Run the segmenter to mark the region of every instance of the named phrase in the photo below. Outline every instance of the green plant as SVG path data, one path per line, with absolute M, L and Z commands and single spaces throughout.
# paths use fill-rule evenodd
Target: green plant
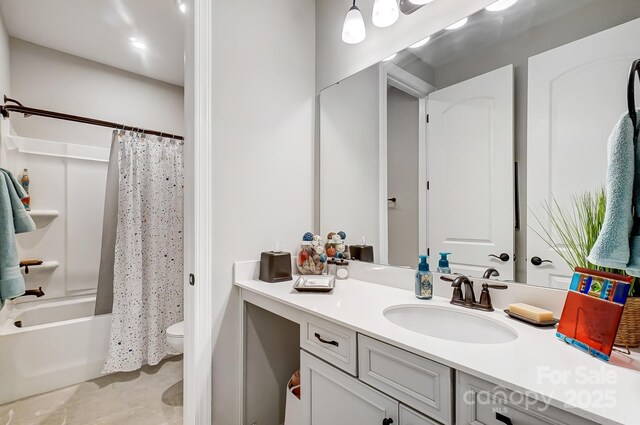
M 593 193 L 589 192 L 571 197 L 571 208 L 567 209 L 561 207 L 554 197 L 552 204 L 547 203 L 543 204 L 543 210 L 548 217 L 550 227 L 534 213 L 533 214 L 540 226 L 540 231 L 534 227 L 530 226 L 535 233 L 539 236 L 564 260 L 571 269 L 580 267 L 598 270 L 613 271 L 589 263 L 587 257 L 596 241 L 603 224 L 606 210 L 606 192 L 601 188 Z

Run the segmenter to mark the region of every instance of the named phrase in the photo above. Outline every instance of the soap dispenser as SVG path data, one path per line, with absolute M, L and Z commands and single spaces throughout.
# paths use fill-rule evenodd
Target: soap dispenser
M 450 253 L 446 252 L 440 252 L 439 255 L 440 255 L 440 259 L 438 265 L 437 272 L 445 274 L 451 274 L 451 270 L 449 266 L 448 255 L 450 255 Z
M 427 299 L 427 300 L 432 298 L 432 274 L 429 269 L 429 266 L 427 262 L 427 255 L 420 255 L 420 260 L 416 274 L 415 289 L 415 294 L 417 298 L 422 299 Z

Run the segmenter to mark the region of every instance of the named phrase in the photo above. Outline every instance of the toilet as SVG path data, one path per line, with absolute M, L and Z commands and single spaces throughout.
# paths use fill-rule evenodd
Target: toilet
M 167 339 L 168 344 L 177 352 L 180 353 L 184 353 L 184 322 L 182 321 L 172 325 L 168 327 L 166 331 Z

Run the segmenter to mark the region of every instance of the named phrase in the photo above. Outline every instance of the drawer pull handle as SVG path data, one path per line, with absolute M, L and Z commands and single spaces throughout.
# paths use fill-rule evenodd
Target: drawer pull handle
M 496 415 L 496 420 L 498 420 L 498 421 L 508 425 L 513 425 L 511 419 L 508 417 L 497 412 L 496 411 L 495 417 Z
M 390 425 L 394 423 L 393 419 L 389 418 L 385 418 L 384 420 L 383 418 L 382 425 Z
M 337 341 L 333 341 L 325 340 L 322 338 L 321 338 L 320 334 L 316 332 L 314 335 L 321 343 L 332 345 L 339 347 L 339 343 Z

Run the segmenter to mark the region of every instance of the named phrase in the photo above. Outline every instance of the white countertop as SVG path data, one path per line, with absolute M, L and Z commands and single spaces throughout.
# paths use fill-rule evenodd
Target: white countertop
M 503 311 L 481 312 L 450 305 L 449 299 L 437 297 L 428 301 L 417 300 L 412 291 L 351 279 L 336 282 L 336 287 L 331 294 L 299 293 L 292 289 L 293 281 L 277 283 L 238 279 L 235 284 L 243 289 L 302 311 L 321 317 L 391 344 L 510 389 L 515 390 L 548 402 L 552 405 L 599 423 L 640 424 L 640 356 L 636 352 L 630 357 L 615 352 L 609 363 L 598 360 L 555 338 L 555 328 L 538 328 L 510 319 Z M 396 305 L 423 305 L 446 306 L 474 315 L 493 318 L 514 329 L 519 335 L 515 341 L 499 344 L 481 344 L 457 342 L 427 336 L 407 330 L 392 323 L 383 316 L 383 310 Z

